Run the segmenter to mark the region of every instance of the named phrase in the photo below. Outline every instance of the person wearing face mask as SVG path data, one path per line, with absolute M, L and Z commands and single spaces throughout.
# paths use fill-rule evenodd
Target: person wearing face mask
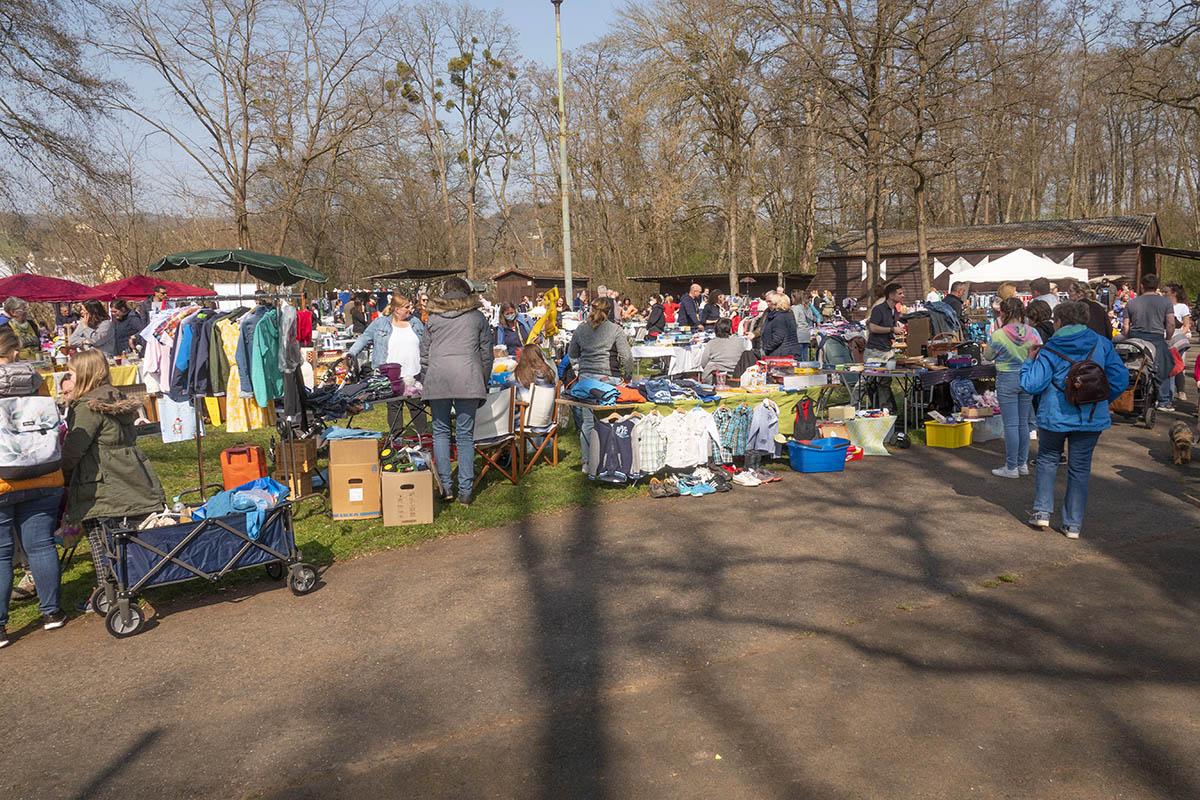
M 529 320 L 518 313 L 514 305 L 510 302 L 504 302 L 501 307 L 499 324 L 496 329 L 496 346 L 505 348 L 510 357 L 515 358 L 527 339 L 531 326 Z

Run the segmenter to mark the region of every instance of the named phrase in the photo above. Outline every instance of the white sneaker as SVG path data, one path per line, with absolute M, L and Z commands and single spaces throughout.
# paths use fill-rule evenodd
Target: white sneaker
M 992 469 L 992 474 L 999 477 L 1016 479 L 1020 474 L 1018 469 L 1009 469 L 1006 467 Z
M 761 481 L 747 471 L 744 471 L 739 473 L 732 478 L 732 482 L 736 483 L 743 486 L 751 487 L 761 485 Z
M 1030 471 L 1028 463 L 1024 463 L 1019 465 L 1017 469 L 1019 476 L 1028 476 L 1030 473 Z

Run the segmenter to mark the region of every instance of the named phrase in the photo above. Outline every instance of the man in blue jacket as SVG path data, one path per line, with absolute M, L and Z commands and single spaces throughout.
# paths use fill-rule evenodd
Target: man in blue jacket
M 1021 389 L 1040 398 L 1037 412 L 1038 448 L 1035 499 L 1029 525 L 1038 528 L 1048 528 L 1054 507 L 1055 478 L 1061 453 L 1068 444 L 1068 479 L 1062 514 L 1062 533 L 1069 539 L 1079 538 L 1087 497 L 1092 455 L 1102 431 L 1110 427 L 1109 403 L 1125 391 L 1129 383 L 1128 370 L 1117 354 L 1111 342 L 1088 328 L 1088 309 L 1083 303 L 1070 301 L 1058 303 L 1053 312 L 1055 332 L 1043 346 L 1031 348 L 1031 356 L 1021 367 Z M 1066 376 L 1073 363 L 1090 360 L 1100 365 L 1108 379 L 1110 394 L 1108 401 L 1076 406 L 1068 402 L 1064 390 Z
M 702 292 L 702 287 L 698 284 L 693 283 L 690 287 L 688 294 L 681 297 L 676 322 L 682 327 L 690 327 L 697 328 L 701 326 L 701 320 L 699 310 L 698 301 Z

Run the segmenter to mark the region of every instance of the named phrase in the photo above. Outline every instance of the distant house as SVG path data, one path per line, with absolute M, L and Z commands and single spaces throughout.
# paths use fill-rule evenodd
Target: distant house
M 1158 273 L 1159 255 L 1183 255 L 1187 252 L 1164 248 L 1155 214 L 1132 215 L 1071 220 L 1051 220 L 962 227 L 931 228 L 926 233 L 934 287 L 946 291 L 951 273 L 1021 248 L 1061 264 L 1087 269 L 1090 277 L 1113 275 L 1134 285 L 1143 274 Z M 850 296 L 868 305 L 864 235 L 859 232 L 838 237 L 818 253 L 818 265 L 811 287 L 822 292 L 829 289 L 839 300 Z M 880 236 L 881 278 L 902 283 L 909 300 L 922 297 L 915 231 L 882 231 Z
M 510 269 L 492 276 L 496 289 L 498 302 L 511 302 L 517 305 L 526 295 L 532 300 L 535 296 L 557 286 L 561 294 L 564 284 L 564 277 L 562 273 L 553 273 L 522 269 Z M 588 287 L 589 277 L 573 272 L 572 281 L 576 292 Z M 566 298 L 570 307 L 571 298 Z

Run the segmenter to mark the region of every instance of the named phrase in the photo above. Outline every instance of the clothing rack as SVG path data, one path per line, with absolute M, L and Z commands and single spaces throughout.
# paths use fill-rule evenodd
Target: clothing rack
M 192 401 L 195 423 L 198 476 L 199 480 L 198 486 L 180 493 L 180 496 L 192 491 L 199 491 L 202 503 L 206 501 L 206 489 L 211 488 L 224 488 L 222 484 L 206 484 L 204 476 L 203 438 L 200 434 L 202 418 L 201 407 L 204 397 L 193 396 Z M 257 293 L 248 296 L 243 295 L 190 296 L 186 297 L 167 298 L 172 301 L 208 301 L 212 302 L 233 300 L 246 301 L 275 300 L 297 298 L 302 294 L 298 292 L 276 292 L 272 293 Z M 286 424 L 288 445 L 285 449 L 283 469 L 290 477 L 294 472 L 292 461 L 294 440 L 294 425 L 297 420 L 295 416 L 284 416 L 283 419 Z
M 302 296 L 301 292 L 290 292 L 286 293 L 256 293 L 249 295 L 213 295 L 166 298 L 173 303 L 182 301 L 191 302 L 209 301 L 213 302 L 234 300 L 243 301 L 254 301 L 266 299 L 288 299 Z

